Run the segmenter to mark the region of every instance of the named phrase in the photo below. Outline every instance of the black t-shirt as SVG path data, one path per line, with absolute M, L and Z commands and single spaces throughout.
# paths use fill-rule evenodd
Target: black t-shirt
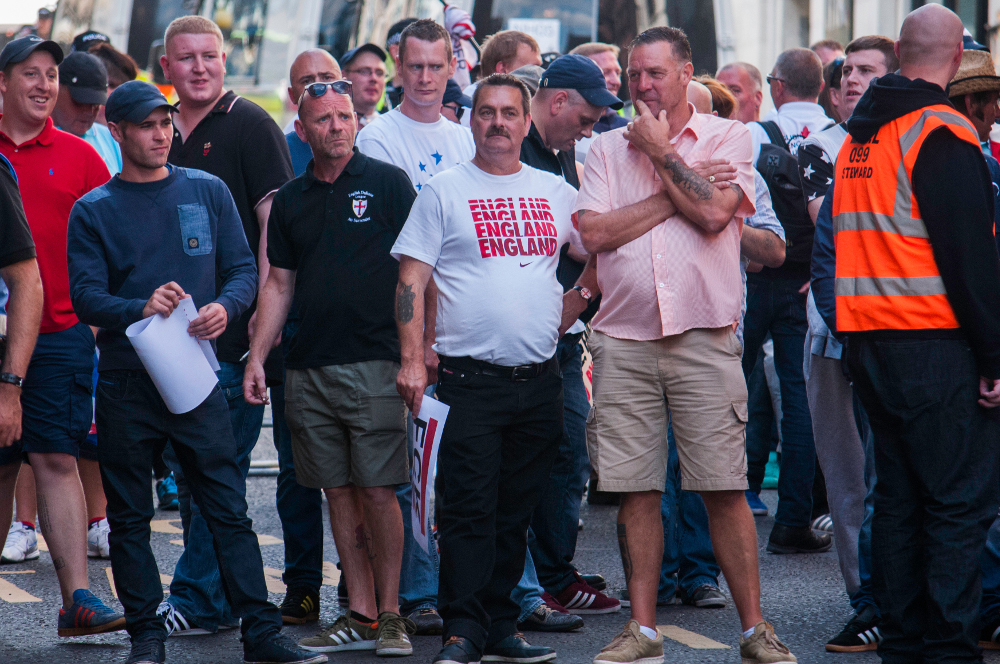
M 416 193 L 403 169 L 363 155 L 355 147 L 354 155 L 334 184 L 314 178 L 312 161 L 304 174 L 283 186 L 274 198 L 268 225 L 268 259 L 273 267 L 296 271 L 294 299 L 300 323 L 284 361 L 288 369 L 302 369 L 375 360 L 400 361 L 400 349 L 394 315 L 395 291 L 398 279 L 398 264 L 389 253 L 409 214 Z
M 225 93 L 216 106 L 182 142 L 179 132 L 175 130 L 168 161 L 173 164 L 203 170 L 220 178 L 228 187 L 238 210 L 250 249 L 257 259 L 260 239 L 260 228 L 255 212 L 256 206 L 269 194 L 276 191 L 293 177 L 290 155 L 284 134 L 271 117 L 259 106 L 229 91 Z M 249 348 L 247 325 L 256 308 L 256 301 L 237 321 L 230 321 L 225 332 L 217 339 L 218 360 L 237 363 Z M 280 380 L 280 351 L 276 350 L 269 355 L 266 369 L 269 381 Z
M 36 250 L 26 218 L 18 186 L 9 163 L 0 155 L 0 268 L 36 257 Z

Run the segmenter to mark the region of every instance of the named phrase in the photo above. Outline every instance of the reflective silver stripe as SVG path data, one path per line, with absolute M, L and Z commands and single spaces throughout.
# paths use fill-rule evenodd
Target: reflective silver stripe
M 896 219 L 888 215 L 868 212 L 842 212 L 834 217 L 834 233 L 845 231 L 852 231 L 873 230 L 900 235 L 905 237 L 928 238 L 926 228 L 921 219 L 908 218 Z
M 945 286 L 940 276 L 929 276 L 913 278 L 889 277 L 863 277 L 851 278 L 837 277 L 835 281 L 835 295 L 840 297 L 863 296 L 867 295 L 884 296 L 913 296 L 946 295 Z
M 941 120 L 947 125 L 965 128 L 974 136 L 978 135 L 976 131 L 966 119 L 962 117 L 956 112 L 950 112 L 930 110 L 925 110 L 920 117 L 899 139 L 902 152 L 904 158 L 909 151 L 914 145 L 923 131 L 924 125 L 929 118 L 935 117 Z

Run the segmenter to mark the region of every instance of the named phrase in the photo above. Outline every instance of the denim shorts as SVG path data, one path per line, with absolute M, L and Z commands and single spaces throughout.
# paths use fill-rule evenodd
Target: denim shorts
M 22 411 L 22 435 L 20 440 L 10 447 L 0 448 L 0 465 L 13 463 L 28 453 L 66 453 L 78 458 L 81 444 L 85 444 L 93 419 L 93 380 L 95 341 L 91 328 L 81 323 L 60 332 L 40 334 L 24 381 L 21 397 Z

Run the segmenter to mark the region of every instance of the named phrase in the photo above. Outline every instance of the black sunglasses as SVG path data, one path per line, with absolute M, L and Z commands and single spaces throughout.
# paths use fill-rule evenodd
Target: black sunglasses
M 353 89 L 352 82 L 348 80 L 340 80 L 331 82 L 318 82 L 307 85 L 299 99 L 299 106 L 307 92 L 312 98 L 318 98 L 326 94 L 327 90 L 331 90 L 336 93 L 350 96 L 353 100 Z
M 456 103 L 457 104 L 445 104 L 443 105 L 451 109 L 455 114 L 457 120 L 461 120 L 465 111 L 465 107 L 461 105 Z

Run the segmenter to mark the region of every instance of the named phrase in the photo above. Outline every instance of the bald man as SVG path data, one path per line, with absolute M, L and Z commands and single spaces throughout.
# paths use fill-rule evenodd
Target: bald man
M 876 483 L 872 541 L 872 575 L 875 599 L 882 614 L 879 654 L 884 662 L 982 662 L 977 645 L 981 591 L 980 555 L 1000 501 L 1000 410 L 1000 265 L 994 243 L 992 185 L 974 127 L 948 104 L 945 89 L 961 64 L 963 26 L 957 15 L 940 5 L 928 4 L 907 15 L 895 46 L 900 71 L 873 80 L 848 122 L 849 135 L 836 161 L 835 181 L 818 216 L 831 215 L 836 241 L 835 289 L 819 283 L 815 299 L 835 298 L 835 317 L 830 327 L 847 334 L 845 359 L 874 434 Z
M 283 580 L 288 590 L 280 608 L 284 624 L 301 624 L 317 620 L 319 612 L 319 589 L 322 583 L 323 540 L 322 498 L 320 489 L 303 486 L 297 482 L 291 446 L 291 434 L 285 419 L 284 383 L 270 388 L 274 443 L 279 455 L 279 473 L 277 478 L 276 505 L 285 540 Z M 342 78 L 340 67 L 326 50 L 315 48 L 300 53 L 290 66 L 288 94 L 290 101 L 298 107 L 306 87 L 312 83 L 337 81 Z M 295 131 L 296 114 L 285 131 L 295 177 L 302 176 L 313 156 L 311 148 Z M 299 325 L 298 313 L 292 308 L 280 337 L 283 354 L 287 355 L 291 339 Z
M 302 52 L 295 59 L 290 68 L 288 93 L 289 102 L 297 107 L 303 92 L 308 85 L 317 82 L 329 82 L 343 78 L 340 66 L 330 53 L 320 48 L 313 48 Z M 294 124 L 298 114 L 289 121 L 284 130 L 292 159 L 293 170 L 296 177 L 303 174 L 312 155 L 309 145 L 298 137 L 295 131 Z
M 713 114 L 713 103 L 711 91 L 704 85 L 693 80 L 688 83 L 687 90 L 687 99 L 695 108 L 698 113 L 709 114 Z

